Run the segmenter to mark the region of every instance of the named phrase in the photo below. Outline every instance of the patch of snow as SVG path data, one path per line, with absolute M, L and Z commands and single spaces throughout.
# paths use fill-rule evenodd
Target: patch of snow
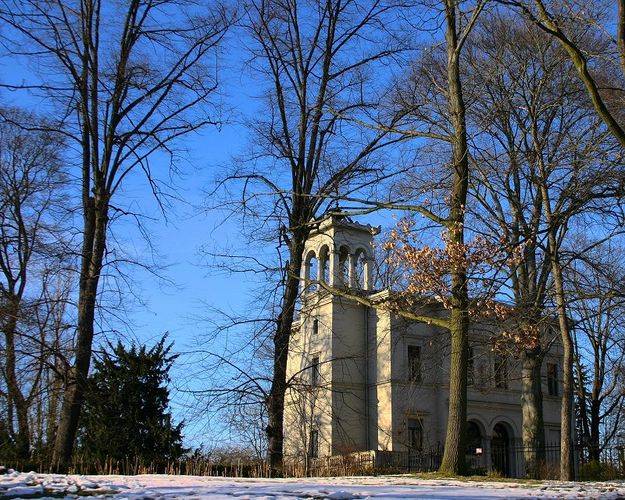
M 163 500 L 179 498 L 214 499 L 257 499 L 268 500 L 313 499 L 350 500 L 378 497 L 388 500 L 419 499 L 453 499 L 458 498 L 476 500 L 481 498 L 520 499 L 536 498 L 543 499 L 593 498 L 610 499 L 625 498 L 625 483 L 618 481 L 602 483 L 570 483 L 553 481 L 532 485 L 507 482 L 466 482 L 458 480 L 424 480 L 405 475 L 395 476 L 285 479 L 263 479 L 153 475 L 129 476 L 90 476 L 25 473 L 12 472 L 0 475 L 0 498 L 18 498 L 22 496 L 69 498 L 86 495 L 96 498 L 137 500 L 149 498 Z

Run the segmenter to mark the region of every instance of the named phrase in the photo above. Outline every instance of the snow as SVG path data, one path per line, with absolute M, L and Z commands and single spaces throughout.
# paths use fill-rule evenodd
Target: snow
M 609 499 L 625 498 L 625 481 L 585 483 L 552 481 L 532 484 L 507 482 L 472 482 L 448 479 L 426 480 L 405 475 L 393 476 L 285 479 L 263 479 L 152 475 L 126 476 L 93 476 L 23 473 L 8 470 L 6 474 L 0 476 L 0 499 L 31 498 L 77 498 L 85 496 L 112 499 L 158 499 L 191 498 L 231 499 L 235 496 L 238 500 L 255 499 L 315 499 L 348 500 L 377 497 L 387 500 L 412 499 L 453 499 L 457 498 L 474 500 L 485 498 L 525 499 L 529 498 L 544 499 L 594 498 Z

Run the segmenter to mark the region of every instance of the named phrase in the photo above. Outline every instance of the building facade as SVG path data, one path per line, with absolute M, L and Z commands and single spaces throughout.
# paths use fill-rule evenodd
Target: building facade
M 449 349 L 449 332 L 435 326 L 405 320 L 387 310 L 368 307 L 351 298 L 330 293 L 316 283 L 323 282 L 334 288 L 349 289 L 350 295 L 363 295 L 373 298 L 388 291 L 373 291 L 374 260 L 373 255 L 373 238 L 379 230 L 342 218 L 333 218 L 322 223 L 309 238 L 305 250 L 302 283 L 303 291 L 299 319 L 294 327 L 288 363 L 289 390 L 285 409 L 285 460 L 293 462 L 370 450 L 389 451 L 414 451 L 434 449 L 444 444 L 448 409 Z M 517 359 L 496 354 L 492 348 L 493 325 L 472 324 L 470 334 L 468 409 L 469 454 L 474 467 L 511 474 L 514 467 L 511 449 L 521 442 L 521 391 L 520 368 Z M 562 354 L 555 343 L 543 364 L 544 417 L 547 443 L 560 440 L 560 389 L 558 377 Z M 425 306 L 430 314 L 445 314 L 436 306 Z

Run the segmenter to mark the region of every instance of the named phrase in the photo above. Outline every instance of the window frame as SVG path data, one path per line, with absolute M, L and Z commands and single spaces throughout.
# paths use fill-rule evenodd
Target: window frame
M 419 416 L 407 416 L 406 421 L 407 443 L 406 445 L 409 451 L 423 451 L 423 447 L 425 434 L 423 418 Z M 416 425 L 410 425 L 413 421 Z M 415 442 L 415 437 L 417 438 Z
M 311 372 L 310 378 L 312 387 L 318 387 L 320 384 L 321 375 L 320 370 L 320 358 L 319 354 L 316 354 L 312 357 L 310 366 Z
M 547 362 L 547 396 L 559 397 L 558 369 L 558 364 L 555 362 Z
M 407 344 L 406 353 L 407 375 L 408 382 L 421 383 L 423 378 L 422 375 L 422 346 L 415 344 Z M 411 352 L 416 352 L 418 356 L 411 356 Z M 413 363 L 413 359 L 417 361 L 417 363 Z
M 495 354 L 494 363 L 494 379 L 495 387 L 499 389 L 509 389 L 509 376 L 508 361 L 508 357 L 500 354 Z

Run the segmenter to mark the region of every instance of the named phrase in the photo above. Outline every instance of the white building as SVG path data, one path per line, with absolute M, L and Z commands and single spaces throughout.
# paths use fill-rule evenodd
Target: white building
M 449 336 L 445 330 L 427 324 L 406 321 L 386 310 L 367 307 L 352 299 L 333 295 L 310 282 L 323 281 L 336 288 L 350 288 L 351 292 L 376 297 L 372 285 L 374 268 L 372 239 L 378 231 L 370 226 L 352 222 L 345 218 L 324 221 L 310 237 L 306 245 L 303 276 L 304 288 L 300 318 L 294 328 L 288 364 L 288 374 L 292 387 L 287 395 L 285 414 L 285 460 L 293 462 L 370 450 L 389 451 L 428 450 L 444 444 L 448 408 Z M 468 402 L 469 448 L 473 465 L 489 470 L 495 468 L 506 474 L 514 474 L 515 459 L 510 449 L 521 442 L 520 369 L 516 360 L 495 355 L 490 342 L 493 328 L 473 324 L 471 329 Z M 558 349 L 552 349 L 554 354 L 546 358 L 543 367 L 544 417 L 547 443 L 559 441 L 560 397 L 557 376 L 562 361 Z M 429 306 L 429 312 L 436 312 L 436 306 Z

